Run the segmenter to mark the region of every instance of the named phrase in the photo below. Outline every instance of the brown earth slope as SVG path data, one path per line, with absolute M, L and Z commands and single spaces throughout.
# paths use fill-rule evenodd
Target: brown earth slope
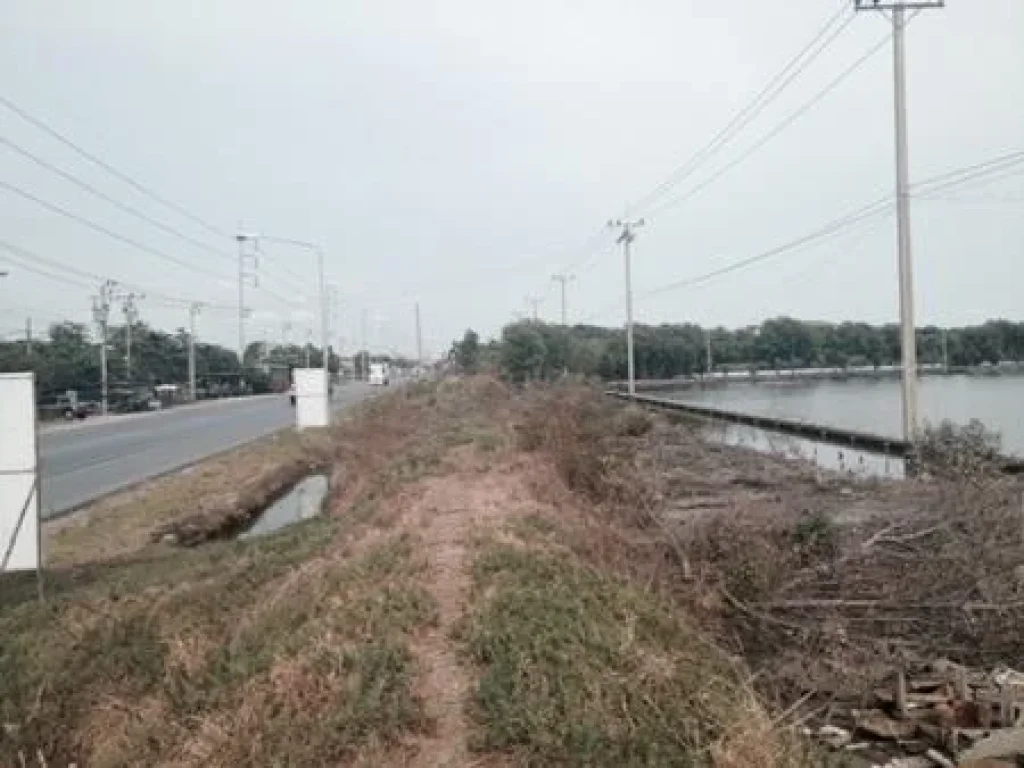
M 411 387 L 368 403 L 326 435 L 278 444 L 280 465 L 328 464 L 334 481 L 328 515 L 246 543 L 216 539 L 226 503 L 196 488 L 235 488 L 255 460 L 274 479 L 275 447 L 260 446 L 114 500 L 50 531 L 56 563 L 46 574 L 47 604 L 35 602 L 35 584 L 21 578 L 0 580 L 0 764 L 78 765 L 633 765 L 814 766 L 822 759 L 790 732 L 797 711 L 785 711 L 798 677 L 785 673 L 784 642 L 808 655 L 813 649 L 767 631 L 759 647 L 752 627 L 784 621 L 821 640 L 820 616 L 779 617 L 769 603 L 780 586 L 837 559 L 850 529 L 834 521 L 855 520 L 857 531 L 942 493 L 849 483 L 776 458 L 708 445 L 694 425 L 669 422 L 607 401 L 582 386 L 516 391 L 482 378 Z M 187 549 L 151 535 L 163 525 L 183 520 L 210 532 L 210 541 Z M 760 693 L 780 696 L 778 709 L 767 708 L 754 688 L 767 679 Z M 754 677 L 746 659 L 767 665 Z

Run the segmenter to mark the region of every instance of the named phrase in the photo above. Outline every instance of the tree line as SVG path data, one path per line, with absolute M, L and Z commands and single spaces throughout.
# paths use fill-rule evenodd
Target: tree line
M 754 326 L 732 329 L 721 327 L 707 329 L 695 324 L 635 325 L 634 330 L 634 353 L 637 379 L 666 379 L 708 372 L 708 347 L 710 343 L 712 370 L 766 370 L 821 367 L 838 368 L 899 365 L 901 357 L 899 325 L 891 324 L 877 326 L 855 322 L 832 323 L 803 321 L 780 316 Z M 627 377 L 626 342 L 624 330 L 585 325 L 566 327 L 522 320 L 504 327 L 500 338 L 483 343 L 472 329 L 452 345 L 450 360 L 465 372 L 491 367 L 514 381 L 549 379 L 568 373 L 619 381 Z M 1024 360 L 1024 324 L 994 319 L 978 326 L 954 328 L 923 327 L 916 330 L 919 364 L 949 365 L 953 369 Z
M 41 400 L 53 398 L 75 389 L 83 399 L 98 400 L 101 387 L 100 345 L 85 324 L 66 322 L 51 325 L 45 337 L 40 339 L 0 342 L 0 372 L 33 371 L 36 376 L 37 389 Z M 131 331 L 131 370 L 127 366 L 127 330 L 125 326 L 111 326 L 108 330 L 108 383 L 111 388 L 150 387 L 162 384 L 182 384 L 188 381 L 188 333 L 182 329 L 169 333 L 157 330 L 144 323 L 135 323 Z M 235 352 L 220 345 L 197 342 L 195 349 L 197 378 L 212 387 L 229 387 L 227 380 L 239 378 L 238 356 Z
M 74 389 L 82 400 L 98 401 L 101 396 L 100 344 L 85 324 L 67 322 L 51 325 L 43 339 L 0 341 L 0 372 L 34 371 L 39 401 L 48 403 Z M 311 345 L 269 345 L 256 341 L 246 346 L 244 368 L 240 367 L 236 351 L 220 345 L 197 342 L 195 348 L 197 384 L 201 397 L 264 392 L 287 385 L 291 368 L 306 366 L 321 367 L 323 359 L 321 348 Z M 127 365 L 127 327 L 122 325 L 108 327 L 108 386 L 110 390 L 149 389 L 162 384 L 176 384 L 185 389 L 188 383 L 188 334 L 183 328 L 168 334 L 139 321 L 131 326 L 131 369 Z M 412 367 L 412 361 L 389 355 L 374 355 L 368 358 L 374 362 L 386 362 L 399 367 Z M 355 376 L 364 379 L 363 362 L 367 356 L 360 354 L 354 358 Z M 335 374 L 342 369 L 340 357 L 331 353 L 328 368 Z M 272 370 L 279 374 L 275 380 Z

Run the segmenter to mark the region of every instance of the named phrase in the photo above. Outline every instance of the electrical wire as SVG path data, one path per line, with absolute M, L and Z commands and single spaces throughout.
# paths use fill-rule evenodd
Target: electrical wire
M 808 112 L 883 48 L 891 38 L 890 33 L 875 44 L 823 88 L 754 144 L 710 176 L 690 189 L 681 196 L 664 201 L 652 209 L 648 215 L 654 216 L 666 209 L 688 200 L 749 158 L 801 117 Z
M 223 273 L 214 272 L 198 265 L 187 262 L 163 251 L 116 232 L 92 220 L 74 213 L 63 207 L 43 199 L 17 186 L 4 181 L 0 181 L 0 187 L 8 191 L 34 203 L 52 212 L 65 217 L 116 240 L 131 246 L 139 250 L 194 272 L 199 272 L 220 279 L 231 278 Z
M 177 229 L 149 216 L 131 205 L 125 204 L 96 188 L 72 174 L 65 171 L 1 135 L 0 142 L 9 149 L 100 199 L 137 218 L 202 250 L 235 262 L 235 256 L 190 236 Z
M 20 268 L 60 282 L 89 290 L 95 289 L 96 285 L 111 278 L 55 261 L 30 250 L 1 239 L 0 248 L 8 253 L 6 259 L 16 264 Z M 127 289 L 145 293 L 147 297 L 166 302 L 174 306 L 188 306 L 196 300 L 172 296 L 141 285 L 116 279 L 117 284 Z M 199 301 L 206 308 L 237 311 L 237 305 L 228 305 L 211 302 Z
M 235 276 L 217 272 L 181 259 L 168 253 L 116 232 L 92 220 L 74 213 L 63 207 L 50 202 L 8 182 L 0 180 L 0 187 L 57 214 L 61 215 L 109 237 L 156 257 L 184 268 L 192 272 L 198 272 L 220 280 L 234 280 Z M 295 306 L 295 302 L 271 289 L 265 287 L 260 290 L 289 306 Z
M 761 91 L 714 136 L 708 144 L 694 154 L 651 191 L 627 207 L 625 214 L 629 215 L 651 204 L 694 173 L 697 169 L 748 125 L 832 44 L 837 37 L 852 23 L 854 16 L 847 1 L 843 0 L 837 12 L 830 17 L 810 42 L 777 73 Z M 849 17 L 836 28 L 832 28 L 848 13 Z
M 854 225 L 880 215 L 890 213 L 894 199 L 893 195 L 888 195 L 831 221 L 812 231 L 783 244 L 698 275 L 669 283 L 656 288 L 634 294 L 634 299 L 648 298 L 679 289 L 703 284 L 721 276 L 788 253 L 816 242 L 829 238 Z M 980 179 L 998 175 L 1024 161 L 1024 151 L 1015 151 L 990 160 L 957 169 L 925 179 L 911 187 L 912 194 L 916 190 L 934 191 L 951 189 L 974 182 Z M 602 315 L 621 304 L 617 303 L 614 307 L 609 307 L 585 318 L 589 320 Z
M 115 168 L 97 156 L 89 152 L 38 118 L 32 115 L 1 94 L 0 104 L 16 114 L 24 120 L 71 149 L 87 160 L 101 168 L 142 194 L 197 224 L 214 234 L 223 237 L 232 237 L 232 235 L 179 205 L 159 195 L 131 177 Z

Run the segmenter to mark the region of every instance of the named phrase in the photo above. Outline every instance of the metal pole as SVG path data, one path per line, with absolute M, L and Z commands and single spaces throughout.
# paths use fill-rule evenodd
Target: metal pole
M 420 306 L 418 302 L 415 305 L 415 321 L 416 345 L 417 365 L 422 364 L 422 342 L 421 327 Z
M 190 329 L 189 336 L 188 367 L 190 400 L 194 403 L 197 399 L 196 363 L 195 352 L 196 324 L 196 317 L 200 310 L 200 306 L 197 302 L 190 305 Z
M 108 374 L 107 351 L 107 320 L 104 316 L 100 323 L 101 339 L 100 357 L 101 367 L 101 411 L 104 416 L 108 413 Z
M 913 440 L 918 430 L 918 392 L 911 238 L 907 123 L 904 33 L 906 20 L 904 7 L 898 6 L 892 9 L 894 64 L 894 87 L 898 245 L 902 365 L 902 390 L 903 434 L 904 440 Z
M 363 379 L 368 379 L 369 352 L 367 346 L 367 311 L 364 307 L 361 314 L 361 322 L 362 350 L 363 362 L 362 369 Z
M 244 315 L 245 260 L 244 247 L 246 236 L 238 234 L 237 239 L 239 248 L 238 257 L 238 315 L 239 361 L 240 371 L 244 369 L 245 338 Z
M 531 314 L 532 320 L 536 324 L 539 320 L 539 306 L 541 299 L 535 296 L 526 296 L 526 302 L 530 305 L 532 310 Z
M 317 262 L 319 277 L 319 290 L 321 322 L 321 343 L 324 397 L 329 401 L 330 384 L 329 367 L 329 307 L 325 276 L 324 261 L 324 254 L 322 248 L 316 247 Z
M 625 271 L 626 310 L 627 316 L 627 346 L 628 368 L 628 391 L 630 395 L 635 395 L 635 372 L 632 299 L 631 280 L 631 258 L 630 245 L 632 238 L 627 225 L 623 236 Z
M 567 303 L 566 299 L 567 283 L 575 279 L 575 275 L 569 274 L 557 274 L 552 276 L 552 279 L 560 283 L 561 311 L 561 325 L 567 326 Z
M 635 394 L 635 370 L 631 276 L 631 243 L 635 237 L 633 229 L 644 225 L 644 219 L 640 218 L 632 222 L 619 220 L 607 222 L 609 227 L 621 228 L 621 233 L 616 241 L 623 244 L 625 273 L 626 311 L 627 317 L 626 327 L 627 343 L 628 391 L 630 395 Z
M 132 341 L 131 330 L 131 315 L 126 312 L 126 352 L 125 356 L 126 374 L 126 385 L 131 386 L 131 345 Z
M 106 280 L 100 286 L 99 295 L 94 297 L 93 318 L 99 327 L 100 335 L 101 394 L 101 411 L 105 416 L 108 412 L 109 401 L 107 352 L 108 340 L 108 325 L 110 305 L 112 295 L 116 282 L 111 280 Z

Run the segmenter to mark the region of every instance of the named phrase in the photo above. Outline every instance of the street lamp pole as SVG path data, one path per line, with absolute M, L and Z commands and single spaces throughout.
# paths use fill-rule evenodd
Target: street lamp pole
M 325 397 L 329 398 L 328 310 L 328 299 L 325 276 L 325 262 L 323 249 L 319 245 L 305 241 L 287 238 L 259 235 L 238 235 L 239 242 L 246 239 L 293 246 L 314 252 L 316 256 L 318 276 L 318 301 L 320 309 L 323 382 Z

